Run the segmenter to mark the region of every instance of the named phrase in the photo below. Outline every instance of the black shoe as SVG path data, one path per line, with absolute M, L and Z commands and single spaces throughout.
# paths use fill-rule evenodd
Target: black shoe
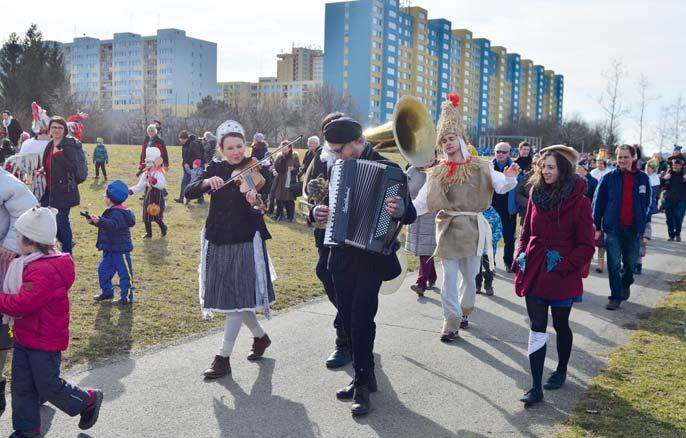
M 346 365 L 352 361 L 352 356 L 351 351 L 349 347 L 337 347 L 326 360 L 326 367 L 331 369 L 335 368 L 339 368 Z
M 422 284 L 417 283 L 410 286 L 410 289 L 416 293 L 419 297 L 423 297 L 426 290 L 426 287 Z
M 185 201 L 182 199 L 176 198 L 175 197 L 174 202 L 178 203 L 182 203 Z
M 635 274 L 637 275 L 641 275 L 642 273 L 642 264 L 638 263 L 639 264 L 636 264 Z
M 603 273 L 603 269 L 601 268 L 597 268 L 594 270 L 598 273 Z
M 607 310 L 616 310 L 620 308 L 620 301 L 610 299 L 606 307 Z
M 669 240 L 670 242 L 675 240 L 675 237 L 671 236 L 668 238 L 668 242 Z
M 39 432 L 27 431 L 14 431 L 10 437 L 8 438 L 36 438 L 40 437 L 40 433 Z
M 626 287 L 622 287 L 621 293 L 622 297 L 624 300 L 628 300 L 630 297 L 630 286 L 624 286 Z
M 549 390 L 554 390 L 558 389 L 562 387 L 566 379 L 566 373 L 560 373 L 556 371 L 551 374 L 551 375 L 543 386 L 544 389 Z
M 103 394 L 101 390 L 95 389 L 93 391 L 95 399 L 93 403 L 86 408 L 81 414 L 81 417 L 78 425 L 81 430 L 86 430 L 90 428 L 97 422 L 101 405 L 103 401 Z
M 160 222 L 159 225 L 161 232 L 161 236 L 163 237 L 167 235 L 168 227 L 162 222 Z
M 677 242 L 681 242 L 682 240 L 680 236 L 681 235 L 677 235 L 675 239 Z
M 353 403 L 351 406 L 351 412 L 353 416 L 363 416 L 369 413 L 370 407 L 370 388 L 366 385 L 361 385 L 354 388 Z
M 519 401 L 523 402 L 525 407 L 531 406 L 542 401 L 544 397 L 543 392 L 541 388 L 531 388 Z
M 337 399 L 342 400 L 348 400 L 353 398 L 354 394 L 355 384 L 354 386 L 354 379 L 350 384 L 336 392 Z M 370 393 L 374 393 L 378 391 L 377 381 L 373 372 L 370 377 L 367 385 Z

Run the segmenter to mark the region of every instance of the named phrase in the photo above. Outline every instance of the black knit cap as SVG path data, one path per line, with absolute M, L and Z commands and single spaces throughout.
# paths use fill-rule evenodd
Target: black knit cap
M 335 144 L 343 144 L 351 142 L 358 139 L 362 136 L 362 126 L 356 121 L 349 117 L 343 117 L 330 121 L 323 129 L 323 134 L 327 142 Z

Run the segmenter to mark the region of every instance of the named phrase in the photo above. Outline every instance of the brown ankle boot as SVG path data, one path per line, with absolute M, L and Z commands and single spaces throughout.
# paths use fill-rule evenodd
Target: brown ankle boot
M 216 355 L 212 363 L 211 367 L 205 370 L 203 374 L 205 378 L 210 379 L 214 379 L 222 377 L 231 373 L 230 358 Z
M 266 333 L 263 337 L 259 338 L 253 338 L 254 340 L 250 353 L 246 359 L 253 361 L 258 359 L 262 357 L 267 347 L 271 346 L 271 340 Z

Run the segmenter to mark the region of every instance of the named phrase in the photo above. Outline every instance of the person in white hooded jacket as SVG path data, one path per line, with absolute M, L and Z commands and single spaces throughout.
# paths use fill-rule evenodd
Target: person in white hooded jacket
M 0 168 L 0 292 L 4 291 L 3 284 L 6 272 L 10 263 L 20 253 L 17 244 L 17 233 L 15 227 L 15 222 L 23 213 L 37 205 L 38 201 L 25 184 L 4 169 Z M 9 349 L 13 347 L 9 332 L 9 327 L 3 320 L 0 329 L 0 416 L 5 409 L 5 390 L 6 380 L 2 374 Z

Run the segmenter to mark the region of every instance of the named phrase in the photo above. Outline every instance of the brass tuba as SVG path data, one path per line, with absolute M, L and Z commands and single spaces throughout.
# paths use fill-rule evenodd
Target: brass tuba
M 434 157 L 436 144 L 436 136 L 432 119 L 427 108 L 418 98 L 411 96 L 403 96 L 395 105 L 392 120 L 380 126 L 368 129 L 363 133 L 367 141 L 372 144 L 375 150 L 392 150 L 396 148 L 411 165 L 418 167 L 423 167 Z

